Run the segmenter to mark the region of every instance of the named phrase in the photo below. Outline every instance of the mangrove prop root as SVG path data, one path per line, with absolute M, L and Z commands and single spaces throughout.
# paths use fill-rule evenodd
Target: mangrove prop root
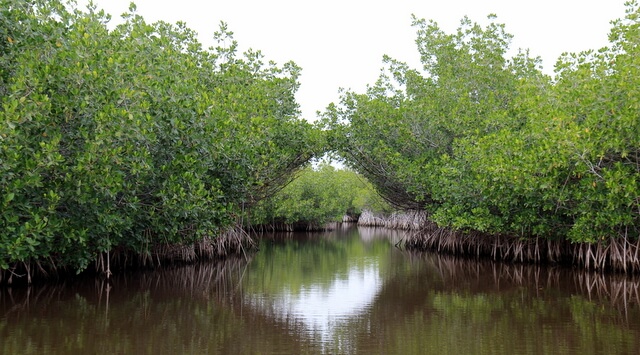
M 160 244 L 149 247 L 147 251 L 140 253 L 124 250 L 116 249 L 97 254 L 90 270 L 102 275 L 107 279 L 111 279 L 113 275 L 113 268 L 123 269 L 129 266 L 154 267 L 160 267 L 164 263 L 190 263 L 201 260 L 223 259 L 233 255 L 243 256 L 246 260 L 249 256 L 246 251 L 257 248 L 256 243 L 246 231 L 240 226 L 235 226 L 221 232 L 217 237 L 206 237 L 196 242 L 189 244 Z M 10 269 L 0 270 L 0 285 L 4 284 L 11 285 L 14 281 L 32 283 L 34 279 L 44 279 L 61 276 L 59 272 L 72 274 L 76 271 L 57 264 L 53 257 L 46 260 L 27 261 L 10 265 Z
M 613 270 L 628 273 L 640 273 L 640 237 L 628 235 L 628 230 L 621 231 L 620 235 L 593 243 L 572 243 L 565 240 L 551 240 L 540 238 L 523 238 L 504 235 L 491 235 L 475 231 L 461 231 L 439 227 L 428 219 L 425 211 L 409 211 L 393 214 L 389 216 L 377 215 L 364 210 L 357 225 L 384 227 L 412 231 L 403 243 L 407 249 L 420 250 L 432 250 L 442 253 L 480 257 L 486 256 L 492 259 L 524 263 L 569 263 L 590 270 Z
M 409 249 L 424 250 L 435 250 L 439 252 L 459 255 L 488 256 L 494 260 L 504 260 L 525 263 L 533 263 L 548 262 L 552 263 L 567 262 L 592 270 L 612 270 L 633 273 L 640 272 L 640 261 L 638 256 L 639 241 L 631 241 L 627 238 L 613 238 L 593 244 L 584 243 L 572 244 L 567 241 L 555 241 L 549 240 L 541 243 L 539 238 L 527 239 L 505 236 L 492 236 L 477 232 L 463 232 L 438 228 L 426 228 L 420 231 L 415 231 L 409 236 L 404 245 Z

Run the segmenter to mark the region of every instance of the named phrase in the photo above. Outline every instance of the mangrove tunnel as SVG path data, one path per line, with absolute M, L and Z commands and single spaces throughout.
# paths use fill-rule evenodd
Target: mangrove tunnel
M 262 52 L 251 50 L 241 53 L 226 23 L 213 34 L 219 46 L 205 49 L 185 23 L 147 22 L 132 5 L 119 25 L 109 26 L 109 15 L 92 4 L 85 11 L 64 0 L 0 0 L 0 283 L 5 284 L 93 270 L 108 277 L 123 270 L 249 254 L 256 248 L 255 233 L 323 229 L 328 223 L 344 221 L 410 231 L 397 247 L 523 263 L 565 263 L 583 268 L 638 273 L 640 262 L 640 5 L 629 1 L 625 15 L 612 23 L 607 47 L 560 56 L 552 76 L 543 72 L 540 61 L 523 50 L 510 57 L 510 35 L 494 16 L 484 26 L 464 17 L 455 33 L 447 33 L 434 22 L 412 17 L 421 69 L 385 56 L 380 78 L 363 92 L 342 91 L 339 102 L 329 104 L 315 123 L 302 119 L 296 97 L 301 69 L 296 63 L 265 63 Z

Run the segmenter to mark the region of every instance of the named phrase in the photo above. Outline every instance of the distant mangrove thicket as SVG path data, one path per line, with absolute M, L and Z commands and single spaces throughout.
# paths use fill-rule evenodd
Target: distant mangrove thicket
M 612 22 L 609 47 L 575 54 L 565 54 L 557 61 L 553 78 L 543 73 L 539 58 L 532 58 L 526 50 L 508 58 L 511 37 L 492 15 L 485 27 L 464 17 L 456 33 L 446 33 L 434 22 L 413 17 L 422 68 L 414 69 L 390 57 L 384 59 L 385 67 L 378 81 L 364 93 L 344 92 L 340 103 L 330 105 L 324 113 L 325 126 L 332 131 L 332 145 L 338 149 L 348 165 L 365 176 L 397 208 L 424 210 L 431 221 L 455 234 L 450 250 L 455 251 L 465 238 L 482 236 L 484 244 L 491 237 L 509 236 L 518 241 L 536 240 L 532 253 L 539 252 L 537 242 L 564 241 L 598 246 L 582 248 L 583 263 L 606 267 L 617 259 L 621 269 L 640 269 L 640 184 L 640 11 L 636 0 L 627 3 L 626 18 Z
M 219 46 L 204 50 L 193 32 L 182 23 L 148 23 L 136 13 L 134 4 L 118 26 L 108 26 L 109 16 L 93 6 L 82 12 L 63 0 L 0 0 L 0 269 L 18 268 L 27 274 L 38 266 L 70 268 L 80 270 L 114 251 L 133 252 L 149 259 L 156 245 L 186 244 L 215 238 L 239 223 L 242 213 L 279 190 L 314 156 L 324 152 L 323 133 L 299 117 L 299 108 L 295 98 L 300 68 L 291 62 L 281 66 L 265 62 L 259 50 L 237 54 L 237 44 L 224 23 L 214 35 Z
M 323 229 L 328 222 L 342 222 L 345 217 L 355 222 L 363 211 L 390 212 L 391 208 L 377 193 L 371 183 L 355 172 L 345 169 L 337 169 L 324 161 L 315 168 L 310 166 L 301 171 L 292 182 L 270 198 L 262 201 L 250 211 L 249 223 L 263 230 Z

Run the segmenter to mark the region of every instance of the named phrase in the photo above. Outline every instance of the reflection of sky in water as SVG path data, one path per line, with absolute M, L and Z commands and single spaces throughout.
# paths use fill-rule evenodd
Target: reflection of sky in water
M 327 282 L 307 285 L 296 293 L 286 289 L 277 295 L 252 297 L 250 302 L 259 308 L 272 313 L 276 317 L 283 320 L 293 321 L 304 326 L 309 333 L 316 337 L 314 341 L 325 343 L 335 340 L 346 341 L 337 334 L 346 322 L 366 312 L 368 306 L 372 304 L 376 295 L 382 286 L 382 282 L 377 263 L 368 264 L 362 268 L 352 267 L 346 275 L 334 275 L 334 280 L 327 286 Z

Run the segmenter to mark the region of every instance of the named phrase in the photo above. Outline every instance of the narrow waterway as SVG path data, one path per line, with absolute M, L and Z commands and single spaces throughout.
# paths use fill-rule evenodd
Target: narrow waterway
M 0 354 L 581 354 L 640 354 L 640 279 L 618 275 L 602 275 L 560 268 L 482 262 L 432 254 L 412 254 L 394 247 L 403 233 L 381 229 L 350 228 L 321 234 L 264 235 L 260 242 L 260 251 L 248 258 L 168 268 L 158 271 L 117 275 L 109 282 L 91 279 L 27 288 L 0 289 Z

